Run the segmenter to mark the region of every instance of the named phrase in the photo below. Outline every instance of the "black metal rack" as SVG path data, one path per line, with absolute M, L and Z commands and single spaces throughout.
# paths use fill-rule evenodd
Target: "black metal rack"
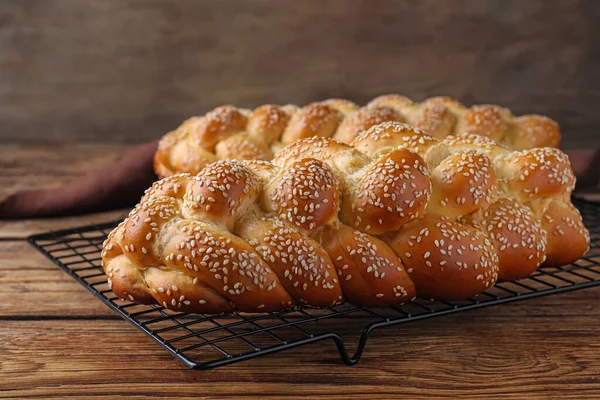
M 188 366 L 195 369 L 208 369 L 325 340 L 333 340 L 344 362 L 351 366 L 361 359 L 369 334 L 380 328 L 488 306 L 600 285 L 600 205 L 578 200 L 573 201 L 580 210 L 591 235 L 591 249 L 587 255 L 573 264 L 560 268 L 542 268 L 530 277 L 517 281 L 500 283 L 477 297 L 457 302 L 436 302 L 419 299 L 401 306 L 381 308 L 366 308 L 348 304 L 320 309 L 295 310 L 258 314 L 234 314 L 211 316 L 174 312 L 159 306 L 145 306 L 118 299 L 109 288 L 100 264 L 101 246 L 109 231 L 116 226 L 116 222 L 39 234 L 28 238 L 30 243 L 112 309 L 160 344 Z M 343 326 L 344 335 L 349 328 L 355 329 L 353 339 L 358 341 L 352 354 L 339 331 Z M 340 324 L 345 317 L 350 317 L 353 322 Z

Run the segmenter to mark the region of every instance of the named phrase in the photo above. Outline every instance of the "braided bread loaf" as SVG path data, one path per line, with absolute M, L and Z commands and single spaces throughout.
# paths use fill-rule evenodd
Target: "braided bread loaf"
M 347 301 L 366 306 L 385 306 L 409 300 L 416 296 L 447 300 L 475 296 L 501 279 L 517 279 L 528 275 L 541 265 L 559 266 L 581 257 L 587 250 L 590 238 L 569 198 L 575 180 L 566 155 L 554 148 L 512 151 L 478 135 L 450 136 L 440 141 L 402 123 L 390 122 L 377 125 L 358 135 L 351 146 L 333 139 L 314 137 L 301 140 L 282 150 L 272 162 L 253 160 L 221 160 L 205 167 L 198 175 L 178 174 L 155 183 L 127 218 L 109 235 L 102 252 L 103 265 L 112 289 L 119 297 L 145 304 L 158 303 L 169 309 L 201 313 L 270 311 L 302 306 L 321 307 Z
M 252 111 L 228 106 L 219 107 L 201 117 L 191 117 L 174 131 L 165 135 L 161 141 L 155 157 L 155 169 L 160 178 L 183 172 L 196 174 L 209 163 L 222 159 L 247 159 L 270 160 L 283 147 L 301 139 L 314 136 L 332 137 L 348 144 L 361 132 L 379 123 L 391 121 L 406 122 L 440 140 L 451 134 L 472 133 L 488 137 L 515 150 L 521 150 L 539 147 L 558 147 L 560 135 L 557 123 L 546 117 L 535 115 L 525 115 L 515 118 L 508 109 L 492 105 L 479 105 L 467 108 L 457 101 L 446 97 L 430 98 L 421 103 L 414 103 L 406 97 L 395 95 L 386 95 L 374 99 L 366 106 L 361 108 L 347 100 L 333 99 L 311 104 L 301 108 L 291 105 L 284 106 L 264 105 Z

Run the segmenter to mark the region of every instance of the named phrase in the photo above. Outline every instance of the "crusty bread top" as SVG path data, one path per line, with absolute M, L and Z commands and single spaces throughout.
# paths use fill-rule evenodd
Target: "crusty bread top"
M 349 144 L 362 132 L 375 125 L 385 122 L 405 122 L 439 140 L 451 135 L 471 133 L 492 139 L 513 150 L 522 150 L 540 147 L 558 147 L 560 136 L 558 124 L 547 117 L 536 115 L 513 116 L 508 109 L 493 105 L 478 105 L 468 108 L 457 101 L 447 97 L 434 97 L 417 104 L 400 95 L 384 95 L 376 98 L 362 108 L 348 100 L 330 99 L 301 107 L 293 106 L 262 105 L 254 110 L 242 109 L 231 106 L 218 107 L 203 116 L 191 117 L 174 131 L 166 134 L 160 143 L 155 159 L 155 171 L 162 177 L 184 172 L 195 174 L 209 163 L 222 159 L 247 159 L 270 160 L 284 147 L 300 139 L 316 136 L 333 138 Z

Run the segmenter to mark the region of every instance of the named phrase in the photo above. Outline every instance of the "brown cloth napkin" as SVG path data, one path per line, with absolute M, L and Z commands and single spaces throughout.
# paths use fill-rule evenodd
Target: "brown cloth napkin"
M 55 217 L 104 211 L 133 206 L 138 202 L 143 193 L 157 178 L 153 170 L 153 155 L 156 150 L 158 141 L 138 146 L 127 151 L 117 163 L 100 171 L 94 172 L 78 178 L 58 188 L 45 190 L 32 190 L 15 193 L 0 202 L 0 219 L 9 219 Z M 586 189 L 597 185 L 600 181 L 600 150 L 570 150 L 566 152 L 570 157 L 573 168 L 578 178 L 578 190 Z
M 12 219 L 54 217 L 97 212 L 129 207 L 137 203 L 145 190 L 158 178 L 153 169 L 153 156 L 159 141 L 153 141 L 133 148 L 125 152 L 118 162 L 101 170 L 93 172 L 77 178 L 57 188 L 17 192 L 0 201 L 0 219 Z

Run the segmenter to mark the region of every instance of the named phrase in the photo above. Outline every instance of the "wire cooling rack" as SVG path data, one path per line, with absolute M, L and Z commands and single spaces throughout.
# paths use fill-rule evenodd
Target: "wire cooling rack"
M 380 308 L 365 308 L 348 303 L 323 309 L 294 310 L 259 314 L 232 314 L 212 316 L 175 312 L 159 306 L 143 306 L 117 298 L 108 287 L 107 280 L 101 268 L 101 246 L 109 231 L 116 226 L 116 222 L 39 234 L 28 238 L 30 243 L 112 309 L 168 350 L 189 367 L 196 369 L 209 369 L 325 340 L 333 340 L 345 364 L 352 365 L 360 360 L 369 336 L 373 331 L 381 328 L 472 309 L 600 285 L 600 205 L 578 200 L 573 201 L 580 210 L 591 235 L 591 250 L 586 256 L 572 264 L 559 268 L 542 268 L 530 277 L 517 281 L 500 283 L 477 297 L 457 302 L 430 301 L 419 299 L 401 306 Z M 350 341 L 356 342 L 354 346 L 345 345 Z

